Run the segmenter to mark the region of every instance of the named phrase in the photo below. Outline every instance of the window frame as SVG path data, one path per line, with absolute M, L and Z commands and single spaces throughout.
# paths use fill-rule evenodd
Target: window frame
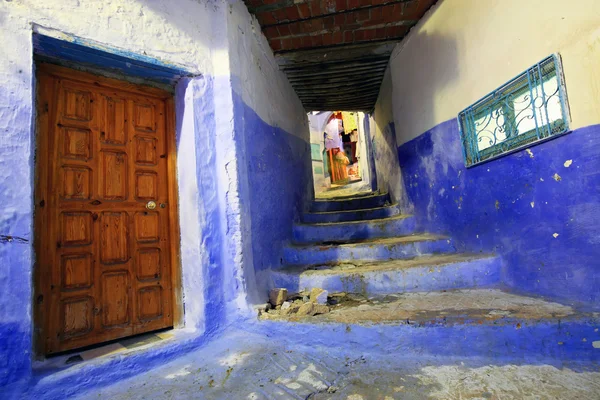
M 563 135 L 570 132 L 570 113 L 561 59 L 559 54 L 555 53 L 535 64 L 482 98 L 459 113 L 457 119 L 464 161 L 467 168 L 481 164 Z M 514 120 L 527 109 L 532 110 L 533 117 L 536 127 L 498 142 L 493 131 L 495 143 L 487 148 L 479 150 L 480 134 L 486 130 L 477 131 L 477 122 L 489 116 L 490 120 L 484 128 L 488 126 L 495 117 L 496 121 L 502 116 L 503 120 L 502 124 L 496 123 L 496 128 L 501 132 L 513 133 L 518 130 L 518 125 L 526 116 L 518 121 Z M 547 113 L 549 101 L 554 96 L 558 96 L 560 103 L 561 118 L 551 121 Z M 532 99 L 529 106 L 519 111 L 516 117 L 514 114 L 515 105 L 514 99 L 529 92 Z M 555 92 L 546 97 L 543 85 L 554 78 L 557 82 L 557 88 Z M 541 86 L 544 105 L 541 109 L 533 105 L 539 96 L 534 99 L 533 90 Z M 551 62 L 554 69 L 552 75 L 542 75 L 542 69 Z M 546 116 L 542 115 L 538 117 L 536 109 L 545 110 Z M 542 121 L 550 121 L 542 125 L 538 125 L 538 118 Z M 512 92 L 508 90 L 512 85 L 516 87 Z M 560 128 L 554 133 L 556 127 Z

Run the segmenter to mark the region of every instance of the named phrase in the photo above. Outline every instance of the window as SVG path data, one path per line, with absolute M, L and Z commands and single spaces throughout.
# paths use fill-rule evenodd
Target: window
M 469 167 L 548 139 L 568 132 L 568 113 L 565 90 L 559 55 L 552 55 L 527 70 L 460 113 L 458 119 L 466 166 Z

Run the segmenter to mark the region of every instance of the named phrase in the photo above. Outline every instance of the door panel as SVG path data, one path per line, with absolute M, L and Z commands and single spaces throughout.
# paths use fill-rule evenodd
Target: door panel
M 168 210 L 177 200 L 170 198 L 173 171 L 169 167 L 168 134 L 173 134 L 166 124 L 167 104 L 171 104 L 166 93 L 134 86 L 130 84 L 100 84 L 98 77 L 58 67 L 40 67 L 38 73 L 39 140 L 38 151 L 38 184 L 36 188 L 39 211 L 36 215 L 36 246 L 39 260 L 37 309 L 43 352 L 54 353 L 135 334 L 173 326 L 172 257 L 176 247 L 170 237 L 174 231 L 173 210 Z M 156 203 L 156 208 L 150 211 L 145 207 L 150 200 Z

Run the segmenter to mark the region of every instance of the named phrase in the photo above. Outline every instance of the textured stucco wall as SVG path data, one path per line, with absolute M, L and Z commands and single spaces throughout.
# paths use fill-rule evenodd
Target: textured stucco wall
M 600 309 L 600 276 L 598 271 L 600 218 L 598 135 L 600 88 L 600 10 L 595 1 L 582 0 L 565 7 L 564 2 L 535 0 L 525 2 L 514 0 L 442 0 L 394 51 L 390 64 L 393 90 L 393 115 L 403 187 L 422 229 L 451 235 L 459 250 L 473 252 L 495 252 L 504 258 L 504 283 L 516 289 L 595 309 Z M 561 52 L 572 119 L 573 133 L 469 169 L 464 167 L 456 117 L 458 112 L 527 68 L 554 52 Z
M 393 52 L 390 64 L 394 88 L 393 109 L 399 145 L 456 116 L 463 109 L 534 64 L 557 51 L 562 55 L 574 129 L 597 123 L 600 119 L 600 10 L 597 0 L 580 0 L 567 4 L 561 0 L 441 0 L 428 13 Z
M 19 379 L 30 374 L 32 315 L 31 309 L 33 248 L 32 217 L 33 158 L 34 144 L 34 78 L 32 40 L 32 30 L 40 26 L 60 37 L 60 31 L 101 43 L 105 43 L 123 50 L 183 65 L 191 71 L 208 74 L 213 70 L 210 59 L 211 15 L 215 11 L 193 1 L 182 1 L 175 10 L 169 2 L 93 1 L 53 1 L 37 2 L 17 0 L 0 4 L 0 36 L 4 43 L 0 60 L 0 126 L 0 169 L 2 173 L 0 184 L 0 235 L 14 237 L 0 242 L 0 290 L 3 294 L 0 298 L 0 360 L 0 385 Z M 185 204 L 188 199 L 182 199 L 182 208 L 186 208 Z
M 374 159 L 378 189 L 383 192 L 388 192 L 393 202 L 398 202 L 404 213 L 410 212 L 410 206 L 405 197 L 398 161 L 394 117 L 392 113 L 392 95 L 393 93 L 392 82 L 389 66 L 384 76 L 378 98 L 369 124 L 373 155 Z
M 238 158 L 240 207 L 242 211 L 240 221 L 244 268 L 250 301 L 254 303 L 265 303 L 271 283 L 269 270 L 281 264 L 281 253 L 284 243 L 291 239 L 293 221 L 297 219 L 301 210 L 313 196 L 313 187 L 310 153 L 310 135 L 307 115 L 301 103 L 284 74 L 280 71 L 268 43 L 262 34 L 258 22 L 251 17 L 243 3 L 237 2 L 230 5 L 228 16 L 229 60 L 233 93 L 233 119 Z
M 0 59 L 0 201 L 0 289 L 3 294 L 0 299 L 0 386 L 31 377 L 32 289 L 33 254 L 32 209 L 34 130 L 34 75 L 32 36 L 34 30 L 62 39 L 73 36 L 118 49 L 123 54 L 142 55 L 184 68 L 195 77 L 181 79 L 175 88 L 177 123 L 178 175 L 181 236 L 181 257 L 186 328 L 200 333 L 212 334 L 224 326 L 251 315 L 247 299 L 254 300 L 257 293 L 252 260 L 254 251 L 261 265 L 275 262 L 277 247 L 291 232 L 291 222 L 306 197 L 311 196 L 310 163 L 306 114 L 288 83 L 277 69 L 270 49 L 241 2 L 215 0 L 170 2 L 165 0 L 133 1 L 124 0 L 102 1 L 53 0 L 38 2 L 15 0 L 0 3 L 0 36 L 4 42 Z M 149 353 L 127 367 L 130 375 L 161 360 L 161 355 Z M 259 147 L 271 158 L 254 162 L 244 155 Z M 286 184 L 278 188 L 284 195 L 271 194 L 272 187 L 256 188 L 261 179 L 272 184 Z M 95 373 L 104 373 L 102 368 L 91 367 L 86 370 L 87 377 L 73 381 L 89 383 Z M 278 230 L 270 231 L 271 226 L 260 221 L 275 215 L 284 222 L 272 222 Z M 275 172 L 271 175 L 252 175 L 249 170 L 265 168 Z M 254 248 L 252 237 L 259 238 L 260 248 Z M 169 357 L 178 352 L 169 350 L 162 353 Z M 261 203 L 272 213 L 265 216 Z M 300 179 L 284 181 L 292 174 Z M 306 177 L 297 172 L 304 167 Z M 260 284 L 267 286 L 266 278 Z
M 322 112 L 318 114 L 309 113 L 308 115 L 310 134 L 310 142 L 313 144 L 319 144 L 320 152 L 323 158 L 327 156 L 324 152 L 325 150 L 324 133 L 326 124 L 332 113 L 333 112 Z M 331 180 L 329 176 L 326 177 L 325 165 L 323 161 L 314 161 L 313 159 L 312 164 L 313 172 L 315 168 L 319 168 L 324 172 L 320 174 L 313 173 L 313 181 L 315 194 L 321 193 L 331 186 Z

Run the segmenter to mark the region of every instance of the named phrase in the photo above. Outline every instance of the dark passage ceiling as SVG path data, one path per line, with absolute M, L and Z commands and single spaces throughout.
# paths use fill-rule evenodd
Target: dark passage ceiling
M 307 111 L 320 110 L 354 110 L 369 111 L 373 109 L 390 55 L 394 45 L 404 38 L 408 32 L 437 0 L 399 0 L 393 1 L 375 0 L 245 0 L 248 10 L 256 16 L 276 56 L 281 69 L 285 72 Z

